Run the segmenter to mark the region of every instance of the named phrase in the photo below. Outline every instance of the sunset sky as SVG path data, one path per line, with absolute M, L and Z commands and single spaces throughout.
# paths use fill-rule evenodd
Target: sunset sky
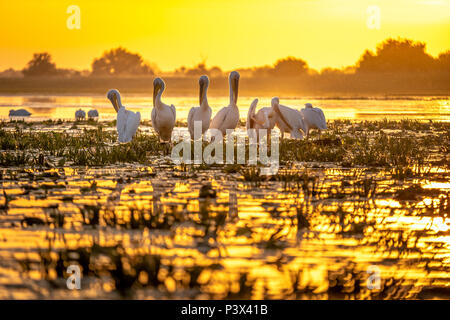
M 105 50 L 120 46 L 141 54 L 146 61 L 156 64 L 162 71 L 169 71 L 182 66 L 192 66 L 205 59 L 207 66 L 217 65 L 226 70 L 236 68 L 270 64 L 281 57 L 294 56 L 306 60 L 312 68 L 341 67 L 354 64 L 366 48 L 375 49 L 376 44 L 389 37 L 405 37 L 426 42 L 428 50 L 434 56 L 450 48 L 450 0 L 241 0 L 169 0 L 149 1 L 127 0 L 18 0 L 0 2 L 0 70 L 12 67 L 18 69 L 23 68 L 34 52 L 50 51 L 58 67 L 82 69 L 90 69 L 93 58 L 101 55 Z M 69 30 L 66 25 L 69 15 L 66 11 L 69 5 L 78 5 L 81 11 L 81 30 Z M 366 10 L 369 5 L 378 5 L 381 11 L 381 26 L 380 30 L 368 28 Z

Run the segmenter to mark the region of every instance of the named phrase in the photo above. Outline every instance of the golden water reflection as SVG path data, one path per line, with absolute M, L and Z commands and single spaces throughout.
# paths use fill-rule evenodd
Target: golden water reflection
M 448 192 L 448 183 L 433 181 L 433 176 L 420 181 L 425 189 L 439 190 L 435 197 L 427 197 L 419 201 L 395 200 L 396 183 L 384 174 L 374 174 L 379 196 L 367 198 L 357 194 L 353 188 L 361 178 L 362 169 L 320 168 L 308 170 L 309 174 L 321 178 L 321 189 L 312 197 L 293 185 L 288 189 L 280 182 L 270 182 L 270 187 L 256 188 L 249 186 L 238 173 L 224 173 L 219 169 L 182 172 L 183 178 L 174 178 L 177 168 L 129 166 L 93 168 L 63 168 L 44 171 L 15 168 L 2 168 L 2 185 L 10 198 L 7 211 L 0 215 L 0 298 L 118 298 L 131 294 L 136 298 L 251 298 L 256 299 L 361 298 L 416 298 L 424 287 L 450 286 L 450 219 L 447 212 L 439 211 L 440 202 Z M 65 287 L 65 269 L 71 262 L 83 266 L 83 290 L 71 291 Z M 366 285 L 370 274 L 366 271 L 375 266 L 380 272 L 382 289 L 369 290 Z M 341 183 L 344 176 L 348 185 L 339 196 L 333 188 Z M 216 196 L 201 198 L 202 190 L 214 190 Z M 134 279 L 128 287 L 126 279 Z M 9 178 L 13 171 L 16 179 Z

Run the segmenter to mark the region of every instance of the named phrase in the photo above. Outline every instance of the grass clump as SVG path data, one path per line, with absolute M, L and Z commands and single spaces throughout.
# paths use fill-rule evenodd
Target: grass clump
M 138 133 L 130 143 L 126 144 L 118 144 L 116 141 L 117 137 L 114 132 L 104 130 L 100 127 L 98 128 L 89 130 L 85 129 L 78 133 L 64 132 L 44 132 L 24 131 L 20 129 L 9 131 L 0 128 L 0 147 L 2 151 L 0 154 L 0 165 L 8 166 L 11 165 L 37 165 L 46 163 L 43 159 L 49 156 L 63 158 L 57 163 L 64 164 L 70 161 L 73 165 L 88 166 L 93 166 L 132 162 L 141 163 L 148 163 L 148 156 L 155 156 L 163 152 L 163 147 L 156 136 Z M 37 160 L 31 155 L 39 153 Z

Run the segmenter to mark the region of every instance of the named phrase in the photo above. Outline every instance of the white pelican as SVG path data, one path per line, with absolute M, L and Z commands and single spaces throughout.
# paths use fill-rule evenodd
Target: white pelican
M 174 105 L 167 105 L 162 102 L 161 99 L 162 94 L 165 88 L 165 82 L 160 78 L 156 78 L 153 82 L 154 89 L 153 94 L 153 109 L 151 115 L 152 125 L 155 130 L 159 136 L 161 141 L 170 142 L 173 129 L 175 125 L 176 117 L 176 111 Z
M 140 123 L 141 115 L 139 111 L 135 113 L 126 109 L 121 102 L 121 97 L 119 91 L 115 89 L 110 89 L 107 94 L 107 97 L 111 102 L 113 106 L 117 113 L 117 126 L 118 138 L 119 142 L 127 143 L 131 141 L 137 130 Z
M 75 112 L 75 117 L 76 121 L 80 121 L 85 119 L 86 117 L 86 112 L 80 109 Z
M 247 130 L 252 129 L 256 129 L 256 138 L 259 138 L 259 129 L 266 129 L 268 137 L 270 137 L 271 131 L 274 127 L 276 123 L 275 117 L 268 118 L 270 113 L 271 113 L 272 109 L 271 107 L 266 107 L 262 108 L 256 113 L 255 113 L 258 101 L 258 99 L 254 99 L 249 109 L 246 126 Z M 272 99 L 272 106 L 275 104 L 274 99 Z
M 284 138 L 284 132 L 289 132 L 292 138 L 303 139 L 303 135 L 301 131 L 305 132 L 305 126 L 301 112 L 295 109 L 285 106 L 279 104 L 279 98 L 275 96 L 272 100 L 272 110 L 268 118 L 275 118 L 275 121 L 282 134 L 282 138 Z
M 304 108 L 300 111 L 303 117 L 303 121 L 305 125 L 305 131 L 307 139 L 309 135 L 309 131 L 312 129 L 318 129 L 319 131 L 319 137 L 320 135 L 321 130 L 326 130 L 327 126 L 325 118 L 323 111 L 319 108 L 315 107 L 313 107 L 311 103 L 306 103 Z
M 97 110 L 96 109 L 92 109 L 88 111 L 88 119 L 94 119 L 99 117 L 99 114 Z
M 211 118 L 212 111 L 208 103 L 207 96 L 207 90 L 209 86 L 209 79 L 206 75 L 200 76 L 199 83 L 200 88 L 199 95 L 199 107 L 194 107 L 190 109 L 188 116 L 188 127 L 190 135 L 191 135 L 191 139 L 194 139 L 194 122 L 201 121 L 202 125 L 202 135 L 209 129 Z
M 9 112 L 9 117 L 27 117 L 31 115 L 32 114 L 28 111 L 24 109 L 20 109 L 16 110 L 11 109 Z
M 212 120 L 210 127 L 221 131 L 224 136 L 227 129 L 235 129 L 238 124 L 239 120 L 239 111 L 237 106 L 238 90 L 239 80 L 240 76 L 238 72 L 234 71 L 229 74 L 230 99 L 230 104 L 226 107 L 219 110 Z

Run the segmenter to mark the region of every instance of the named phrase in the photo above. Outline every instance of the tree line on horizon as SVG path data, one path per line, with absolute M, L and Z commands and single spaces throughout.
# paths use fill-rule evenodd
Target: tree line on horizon
M 323 69 L 319 72 L 309 67 L 306 61 L 293 57 L 288 57 L 277 60 L 273 65 L 238 69 L 243 75 L 251 77 L 267 77 L 271 76 L 294 77 L 309 75 L 319 75 L 328 76 L 333 75 L 387 73 L 393 74 L 398 73 L 450 73 L 450 50 L 445 51 L 435 58 L 426 52 L 426 44 L 408 39 L 394 39 L 390 38 L 377 45 L 375 53 L 367 49 L 355 64 L 344 69 L 328 68 Z M 48 52 L 35 53 L 24 69 L 19 72 L 9 69 L 2 74 L 15 74 L 20 73 L 26 77 L 54 76 L 69 77 L 92 76 L 152 76 L 159 72 L 157 66 L 144 61 L 140 54 L 131 52 L 124 48 L 120 47 L 103 52 L 102 56 L 93 60 L 90 73 L 71 69 L 59 69 Z M 205 74 L 211 77 L 223 76 L 226 72 L 216 66 L 207 69 L 205 60 L 194 67 L 188 68 L 183 66 L 173 71 L 174 76 L 199 76 Z

